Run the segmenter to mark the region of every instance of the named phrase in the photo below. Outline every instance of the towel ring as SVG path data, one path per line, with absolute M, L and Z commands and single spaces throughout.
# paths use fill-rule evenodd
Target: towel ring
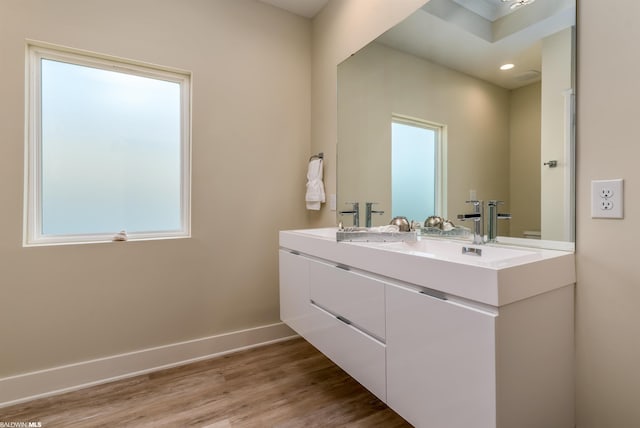
M 315 155 L 313 155 L 309 158 L 309 162 L 310 161 L 314 159 L 323 159 L 324 155 L 323 156 L 323 152 L 321 152 Z

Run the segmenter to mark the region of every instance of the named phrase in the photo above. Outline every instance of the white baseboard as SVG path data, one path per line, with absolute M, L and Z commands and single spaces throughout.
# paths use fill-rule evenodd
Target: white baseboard
M 207 359 L 242 350 L 290 339 L 297 336 L 283 322 L 269 325 L 171 344 L 77 363 L 8 377 L 0 378 L 0 408 L 28 401 L 151 372 Z

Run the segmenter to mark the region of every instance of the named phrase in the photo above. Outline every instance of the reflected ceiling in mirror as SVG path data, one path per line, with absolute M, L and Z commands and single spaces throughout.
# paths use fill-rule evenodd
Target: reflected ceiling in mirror
M 393 206 L 392 126 L 397 119 L 442 128 L 443 140 L 434 179 L 436 199 L 434 212 L 410 215 L 422 223 L 428 215 L 436 214 L 453 219 L 459 214 L 469 211 L 465 201 L 475 194 L 479 200 L 505 200 L 503 207 L 513 218 L 499 223 L 499 235 L 521 238 L 534 236 L 553 241 L 574 241 L 574 154 L 573 109 L 575 0 L 540 0 L 511 10 L 510 3 L 499 0 L 432 0 L 419 10 L 338 66 L 338 210 L 348 202 L 361 202 L 364 225 L 366 202 L 377 202 L 376 209 L 385 213 L 372 217 L 372 225 L 387 223 L 393 216 L 404 215 Z M 418 182 L 406 185 L 407 192 L 419 195 L 426 191 Z M 512 70 L 499 70 L 504 63 L 514 63 Z M 556 160 L 556 168 L 548 167 L 550 160 Z M 350 220 L 339 216 L 345 224 Z
M 539 79 L 542 67 L 542 40 L 564 29 L 572 27 L 575 22 L 575 0 L 541 0 L 516 10 L 510 10 L 507 3 L 497 0 L 431 0 L 422 8 L 398 25 L 379 37 L 377 41 L 388 46 L 509 89 L 514 89 Z M 498 67 L 506 63 L 517 64 L 509 73 L 502 72 Z

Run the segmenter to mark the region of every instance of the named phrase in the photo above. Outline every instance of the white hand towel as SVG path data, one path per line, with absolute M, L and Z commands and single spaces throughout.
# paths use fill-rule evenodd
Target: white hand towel
M 325 202 L 325 196 L 323 180 L 323 159 L 313 159 L 309 162 L 307 176 L 307 187 L 305 200 L 306 202 L 306 208 L 309 210 L 320 210 L 321 204 Z

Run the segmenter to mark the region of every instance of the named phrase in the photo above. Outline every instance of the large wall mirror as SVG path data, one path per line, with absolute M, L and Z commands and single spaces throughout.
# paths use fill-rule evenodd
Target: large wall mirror
M 505 201 L 499 211 L 511 213 L 512 219 L 499 222 L 499 236 L 573 242 L 575 230 L 575 184 L 574 97 L 576 0 L 432 0 L 338 66 L 338 130 L 337 173 L 338 211 L 350 209 L 352 202 L 360 202 L 363 225 L 366 202 L 375 202 L 374 211 L 385 211 L 372 216 L 372 226 L 386 224 L 396 215 L 422 222 L 431 214 L 455 220 L 457 214 L 472 211 L 465 202 L 471 198 Z M 338 219 L 348 226 L 353 216 L 338 214 Z M 512 64 L 512 69 L 500 70 L 504 64 Z

